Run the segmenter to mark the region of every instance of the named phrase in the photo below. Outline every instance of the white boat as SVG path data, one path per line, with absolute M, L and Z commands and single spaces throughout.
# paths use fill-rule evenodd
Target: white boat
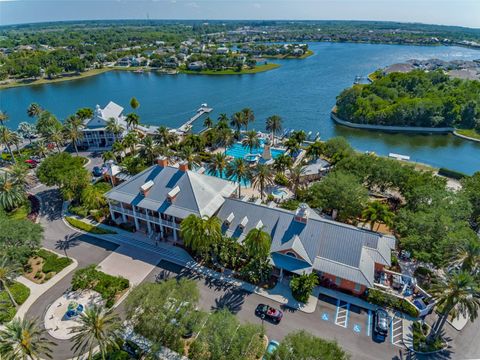
M 404 155 L 393 153 L 389 153 L 389 155 L 388 156 L 397 160 L 409 161 L 410 160 L 410 156 Z

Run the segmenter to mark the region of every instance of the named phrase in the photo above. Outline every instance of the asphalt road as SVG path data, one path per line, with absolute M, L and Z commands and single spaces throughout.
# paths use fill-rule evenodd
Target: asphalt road
M 382 343 L 375 342 L 366 332 L 368 317 L 367 313 L 351 311 L 347 328 L 334 324 L 336 309 L 335 303 L 319 300 L 316 311 L 310 314 L 284 309 L 285 314 L 281 323 L 277 326 L 264 321 L 266 332 L 270 339 L 281 340 L 290 332 L 303 329 L 314 335 L 327 339 L 335 340 L 356 359 L 427 359 L 426 357 L 412 357 L 401 348 L 391 344 L 388 340 Z M 115 249 L 117 245 L 77 233 L 65 225 L 61 219 L 61 209 L 62 201 L 57 190 L 39 187 L 35 190 L 42 200 L 42 216 L 41 221 L 45 229 L 43 245 L 47 248 L 64 253 L 76 259 L 81 267 L 91 264 L 98 264 Z M 226 306 L 244 322 L 261 323 L 261 320 L 254 315 L 254 309 L 260 303 L 265 303 L 275 307 L 280 307 L 277 303 L 255 294 L 250 294 L 235 288 L 227 287 L 223 284 L 199 278 L 176 265 L 162 261 L 143 281 L 155 281 L 160 278 L 170 276 L 186 276 L 196 279 L 201 295 L 200 307 L 208 311 Z M 460 333 L 447 326 L 447 333 L 454 344 L 456 353 L 448 352 L 428 359 L 480 359 L 480 320 L 469 325 Z M 27 316 L 42 318 L 48 306 L 61 296 L 70 287 L 71 273 L 39 298 L 28 311 Z M 54 359 L 64 359 L 72 357 L 71 342 L 54 340 L 58 344 L 54 349 Z M 353 325 L 359 325 L 361 332 L 353 331 Z M 120 304 L 116 311 L 122 312 L 124 305 Z M 326 312 L 329 320 L 321 319 Z

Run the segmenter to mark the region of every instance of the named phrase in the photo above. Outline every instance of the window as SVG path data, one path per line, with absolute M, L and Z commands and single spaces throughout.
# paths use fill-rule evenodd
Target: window
M 354 289 L 355 292 L 360 292 L 361 290 L 361 285 L 357 283 L 356 282 Z
M 336 277 L 335 280 L 335 284 L 338 286 L 340 286 L 342 281 L 342 278 L 338 277 Z
M 290 251 L 286 252 L 286 255 L 289 256 L 296 258 L 297 257 L 295 253 Z

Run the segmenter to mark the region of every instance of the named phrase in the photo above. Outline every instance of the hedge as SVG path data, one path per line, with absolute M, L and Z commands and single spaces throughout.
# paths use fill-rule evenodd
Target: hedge
M 107 307 L 113 306 L 115 300 L 115 296 L 129 287 L 129 281 L 121 276 L 113 276 L 100 271 L 96 269 L 96 265 L 91 265 L 85 268 L 77 270 L 74 274 L 72 280 L 72 288 L 74 291 L 80 289 L 91 289 L 99 293 L 106 302 Z
M 366 298 L 368 302 L 384 307 L 392 308 L 413 317 L 419 317 L 419 311 L 414 305 L 410 304 L 407 300 L 399 298 L 393 295 L 374 289 L 369 289 Z
M 71 259 L 66 257 L 61 257 L 51 252 L 44 249 L 37 250 L 37 255 L 44 259 L 44 262 L 42 268 L 42 272 L 46 274 L 53 272 L 54 273 L 58 273 L 73 262 Z
M 101 234 L 116 234 L 116 232 L 98 227 L 84 222 L 75 218 L 71 217 L 66 217 L 67 222 L 74 227 L 79 229 L 90 233 Z
M 444 168 L 440 168 L 438 172 L 438 175 L 444 176 L 450 178 L 460 180 L 466 177 L 468 177 L 468 175 L 464 174 L 464 173 L 448 169 Z
M 16 313 L 16 309 L 11 303 L 8 293 L 3 289 L 0 293 L 0 324 L 6 323 L 12 320 Z M 30 289 L 24 285 L 18 282 L 14 282 L 8 287 L 18 305 L 23 304 L 30 295 Z

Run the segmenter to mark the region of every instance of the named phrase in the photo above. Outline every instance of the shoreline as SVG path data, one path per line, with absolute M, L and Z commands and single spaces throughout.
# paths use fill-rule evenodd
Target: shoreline
M 179 74 L 196 75 L 212 75 L 216 76 L 220 75 L 243 75 L 260 73 L 276 69 L 282 65 L 271 63 L 267 63 L 269 64 L 259 65 L 252 69 L 244 69 L 238 72 L 234 70 L 230 69 L 217 71 L 213 70 L 199 70 L 201 71 L 183 69 L 179 70 Z
M 306 53 L 300 56 L 296 57 L 297 56 L 288 55 L 284 56 L 280 55 L 263 55 L 259 58 L 263 59 L 267 59 L 286 60 L 302 60 L 307 58 L 315 54 L 312 50 L 308 49 Z

